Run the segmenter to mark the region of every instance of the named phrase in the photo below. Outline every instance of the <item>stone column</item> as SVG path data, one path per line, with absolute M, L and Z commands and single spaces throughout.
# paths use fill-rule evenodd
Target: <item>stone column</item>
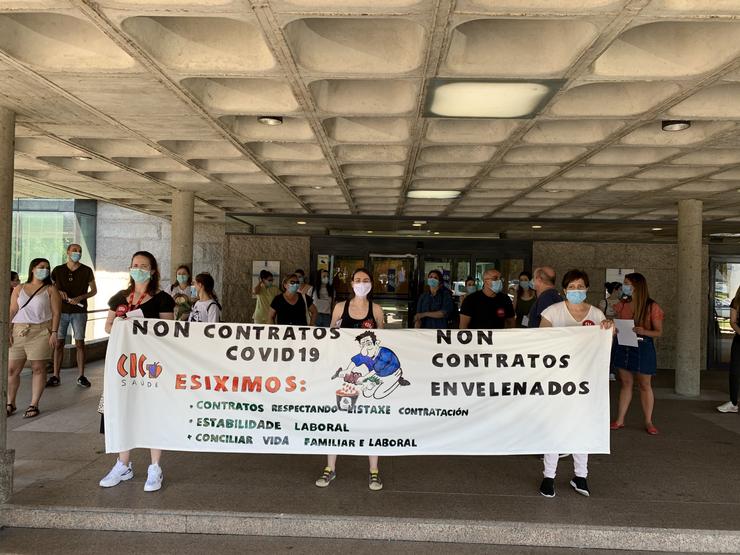
M 14 451 L 7 448 L 7 421 L 5 407 L 7 400 L 8 367 L 9 299 L 10 264 L 11 256 L 14 161 L 14 148 L 15 114 L 9 110 L 0 106 L 0 392 L 0 401 L 2 410 L 0 410 L 0 504 L 8 501 L 12 492 Z
M 193 255 L 194 227 L 194 191 L 177 191 L 173 192 L 172 203 L 171 240 L 171 281 L 175 284 L 177 267 L 184 264 L 189 266 L 192 271 Z
M 702 329 L 702 311 L 706 308 L 707 297 L 702 289 L 702 216 L 703 202 L 696 200 L 681 200 L 678 204 L 678 245 L 677 278 L 680 283 L 680 293 L 677 298 L 681 299 L 677 306 L 677 340 L 675 386 L 676 393 L 686 396 L 695 397 L 700 395 L 701 345 Z

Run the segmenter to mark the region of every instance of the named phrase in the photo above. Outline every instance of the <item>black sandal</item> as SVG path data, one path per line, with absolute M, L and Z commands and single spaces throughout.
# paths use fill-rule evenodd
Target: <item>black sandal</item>
M 31 405 L 29 405 L 24 414 L 23 418 L 32 418 L 37 416 L 40 412 L 37 406 Z
M 8 417 L 15 413 L 17 409 L 15 405 L 13 404 L 8 403 L 7 405 L 6 403 L 6 414 Z

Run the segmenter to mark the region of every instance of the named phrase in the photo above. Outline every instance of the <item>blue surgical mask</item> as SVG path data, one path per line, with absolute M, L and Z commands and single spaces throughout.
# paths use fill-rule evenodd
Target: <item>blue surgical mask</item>
M 297 293 L 300 287 L 300 284 L 289 284 L 287 288 L 287 291 L 291 293 Z
M 466 289 L 466 293 L 469 294 L 475 293 L 477 291 L 477 287 L 474 285 L 472 286 L 467 286 Z
M 427 285 L 431 288 L 437 288 L 439 285 L 439 280 L 435 278 L 428 278 L 427 281 Z
M 69 256 L 71 261 L 75 262 L 75 263 L 80 261 L 81 257 L 82 256 L 80 252 L 71 252 Z
M 626 296 L 632 296 L 633 292 L 633 286 L 629 284 L 623 284 L 622 289 L 622 294 Z
M 583 303 L 586 299 L 587 295 L 587 290 L 567 290 L 566 295 L 567 300 L 573 304 L 579 304 Z
M 329 278 L 325 276 L 321 278 L 321 283 L 324 284 L 328 284 L 329 282 Z
M 529 288 L 533 290 L 535 289 L 535 285 L 533 280 L 531 280 L 527 283 L 529 284 Z
M 49 269 L 45 268 L 40 268 L 33 271 L 35 278 L 41 281 L 46 280 L 49 276 Z
M 500 279 L 490 282 L 490 288 L 493 292 L 497 294 L 501 292 L 503 287 L 503 283 Z
M 151 276 L 151 272 L 149 270 L 145 270 L 138 268 L 130 268 L 130 276 L 134 281 L 136 283 L 141 283 L 145 282 L 149 280 Z
M 530 288 L 530 281 L 520 281 L 519 283 L 520 287 L 525 290 Z
M 189 282 L 189 276 L 187 275 L 177 275 L 176 278 L 179 284 L 185 284 Z

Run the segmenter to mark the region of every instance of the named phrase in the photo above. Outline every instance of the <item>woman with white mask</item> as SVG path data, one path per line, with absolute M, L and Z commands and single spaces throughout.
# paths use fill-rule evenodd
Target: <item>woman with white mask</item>
M 373 282 L 370 272 L 363 267 L 354 271 L 351 278 L 352 293 L 347 301 L 337 303 L 332 314 L 332 327 L 370 329 L 380 329 L 384 328 L 383 312 L 380 306 L 372 302 L 371 297 Z M 322 473 L 315 483 L 317 487 L 326 488 L 336 477 L 335 470 L 337 455 L 327 455 L 327 464 Z M 378 464 L 378 456 L 369 456 L 369 489 L 375 491 L 381 490 L 383 485 L 379 475 Z

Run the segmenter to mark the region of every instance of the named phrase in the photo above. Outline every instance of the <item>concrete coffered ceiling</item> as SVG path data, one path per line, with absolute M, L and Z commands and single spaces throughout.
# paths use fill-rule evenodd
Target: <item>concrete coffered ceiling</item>
M 450 232 L 454 228 L 526 237 L 534 223 L 560 234 L 630 229 L 646 240 L 673 233 L 679 199 L 701 199 L 707 232 L 733 230 L 740 221 L 740 0 L 5 0 L 0 3 L 0 104 L 17 111 L 16 197 L 78 197 L 107 201 L 169 218 L 171 193 L 176 189 L 194 190 L 198 221 L 222 221 L 226 215 L 254 230 L 325 232 L 401 229 L 416 218 Z M 532 117 L 520 119 L 426 118 L 427 96 L 437 79 L 556 82 L 557 90 Z M 409 192 L 459 190 L 455 199 L 413 198 Z M 692 127 L 680 132 L 661 131 L 663 119 L 688 119 Z M 283 125 L 265 126 L 256 120 L 261 115 L 282 116 Z

